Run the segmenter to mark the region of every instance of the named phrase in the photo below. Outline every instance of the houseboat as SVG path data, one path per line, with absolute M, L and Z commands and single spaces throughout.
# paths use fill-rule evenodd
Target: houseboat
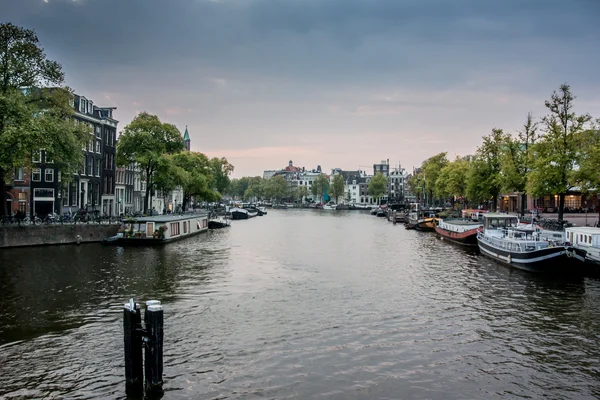
M 212 213 L 209 217 L 208 226 L 208 228 L 212 230 L 217 229 L 225 228 L 230 226 L 230 219 L 222 216 L 218 216 L 216 213 Z
M 408 216 L 407 221 L 405 225 L 407 229 L 414 229 L 422 231 L 434 231 L 436 223 L 436 216 L 435 211 L 431 210 L 420 210 L 409 213 Z
M 232 208 L 231 211 L 232 219 L 237 220 L 247 219 L 255 217 L 259 214 L 257 210 L 252 210 L 241 208 L 239 208 L 235 207 L 237 208 Z
M 570 227 L 565 229 L 566 239 L 572 247 L 571 251 L 568 255 L 595 266 L 600 266 L 600 228 L 590 227 Z
M 208 213 L 193 213 L 195 214 L 177 215 L 167 215 L 132 218 L 124 221 L 117 235 L 104 240 L 103 244 L 109 245 L 130 246 L 136 246 L 159 245 L 208 231 Z
M 486 256 L 510 267 L 533 272 L 566 273 L 581 270 L 579 261 L 567 254 L 572 249 L 563 242 L 549 240 L 543 237 L 540 230 L 537 226 L 520 224 L 517 217 L 504 214 L 491 214 L 483 214 L 483 228 L 478 232 L 477 237 L 480 252 Z
M 483 222 L 475 221 L 468 219 L 439 219 L 438 222 L 434 229 L 441 239 L 448 240 L 461 245 L 470 246 L 477 246 L 477 234 L 479 229 L 483 227 Z

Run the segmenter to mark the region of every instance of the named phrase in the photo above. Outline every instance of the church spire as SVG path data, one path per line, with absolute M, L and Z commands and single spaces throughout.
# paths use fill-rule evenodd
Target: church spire
M 190 151 L 191 140 L 190 139 L 188 131 L 187 124 L 186 127 L 184 135 L 184 140 L 185 146 L 187 151 Z

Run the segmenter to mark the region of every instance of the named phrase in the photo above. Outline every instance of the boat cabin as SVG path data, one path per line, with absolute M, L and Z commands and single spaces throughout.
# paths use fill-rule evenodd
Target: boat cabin
M 519 226 L 519 222 L 518 217 L 511 215 L 492 213 L 487 214 L 483 214 L 484 222 L 484 228 L 487 230 L 500 229 L 515 228 Z
M 600 228 L 586 227 L 571 227 L 565 229 L 566 236 L 566 240 L 572 244 L 581 247 L 593 247 L 600 248 Z
M 198 214 L 178 215 L 169 215 L 142 217 L 129 219 L 123 221 L 120 231 L 124 238 L 152 238 L 166 240 L 170 240 L 208 230 L 208 214 Z

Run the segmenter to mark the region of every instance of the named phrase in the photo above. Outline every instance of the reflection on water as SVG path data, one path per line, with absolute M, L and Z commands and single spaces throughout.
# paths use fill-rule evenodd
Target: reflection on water
M 376 398 L 537 398 L 550 394 L 557 398 L 600 397 L 598 360 L 600 356 L 600 283 L 591 279 L 559 281 L 512 270 L 438 239 L 432 234 L 409 231 L 367 214 L 350 212 L 288 211 L 271 210 L 268 216 L 235 222 L 231 229 L 212 232 L 155 249 L 106 248 L 96 245 L 5 250 L 0 253 L 0 398 L 124 398 L 121 312 L 123 303 L 133 296 L 139 301 L 156 298 L 165 304 L 165 398 L 314 398 L 353 399 Z

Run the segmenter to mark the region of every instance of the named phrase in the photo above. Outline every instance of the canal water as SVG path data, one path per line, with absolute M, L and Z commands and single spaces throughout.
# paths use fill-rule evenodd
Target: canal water
M 180 241 L 159 249 L 125 249 L 92 245 L 0 250 L 0 398 L 92 398 L 125 399 L 122 327 L 122 306 L 133 296 L 138 301 L 161 299 L 165 308 L 165 399 L 372 399 L 599 398 L 600 392 L 600 281 L 592 279 L 556 280 L 514 271 L 436 238 L 434 234 L 409 231 L 366 213 L 307 210 L 269 210 L 269 216 L 234 222 L 233 227 Z

